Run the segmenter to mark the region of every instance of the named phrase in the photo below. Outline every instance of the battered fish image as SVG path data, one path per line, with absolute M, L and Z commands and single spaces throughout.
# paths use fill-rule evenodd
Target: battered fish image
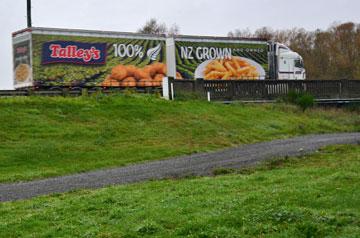
M 246 61 L 237 57 L 233 57 L 229 59 L 219 59 L 211 61 L 205 68 L 203 72 L 204 79 L 209 80 L 213 80 L 220 79 L 224 80 L 235 79 L 248 79 L 246 80 L 254 79 L 258 79 L 260 75 L 256 67 L 252 65 Z
M 111 70 L 111 74 L 107 76 L 101 85 L 108 87 L 114 86 L 131 87 L 158 87 L 162 85 L 162 80 L 167 74 L 167 68 L 166 64 L 157 62 L 146 66 L 142 68 L 139 68 L 133 65 L 117 65 Z M 181 75 L 177 72 L 177 78 L 182 79 Z
M 20 64 L 16 67 L 15 72 L 15 77 L 16 81 L 23 82 L 27 80 L 29 78 L 30 74 L 30 66 L 26 64 Z

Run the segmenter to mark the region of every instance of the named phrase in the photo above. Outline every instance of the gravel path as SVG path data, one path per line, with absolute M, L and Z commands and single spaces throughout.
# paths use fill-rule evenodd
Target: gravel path
M 360 144 L 360 133 L 338 133 L 340 134 L 312 135 L 288 139 L 245 145 L 216 152 L 210 153 L 205 153 L 179 157 L 166 160 L 151 162 L 112 169 L 102 170 L 79 174 L 34 181 L 9 184 L 0 184 L 0 202 L 24 199 L 28 199 L 36 196 L 55 193 L 61 193 L 81 189 L 86 189 L 99 188 L 111 185 L 120 184 L 133 183 L 153 179 L 158 179 L 176 177 L 183 177 L 191 175 L 210 175 L 217 168 L 241 168 L 245 166 L 253 165 L 261 161 L 277 157 L 294 156 L 313 152 L 323 146 L 337 144 Z

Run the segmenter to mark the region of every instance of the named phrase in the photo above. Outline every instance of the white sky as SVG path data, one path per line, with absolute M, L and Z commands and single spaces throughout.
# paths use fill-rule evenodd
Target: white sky
M 226 36 L 228 32 L 238 28 L 243 29 L 248 28 L 253 31 L 264 26 L 269 26 L 275 29 L 286 29 L 296 27 L 302 27 L 309 30 L 325 29 L 334 22 L 344 22 L 351 21 L 360 23 L 360 0 L 303 0 L 299 1 L 279 0 L 165 0 L 50 0 L 32 0 L 33 26 L 44 27 L 77 28 L 84 29 L 122 31 L 134 32 L 139 28 L 149 19 L 154 17 L 170 26 L 175 23 L 180 27 L 180 34 Z M 12 62 L 11 33 L 26 27 L 26 0 L 0 0 L 0 23 L 1 27 L 0 38 L 0 53 L 1 57 L 0 72 L 0 89 L 12 89 Z

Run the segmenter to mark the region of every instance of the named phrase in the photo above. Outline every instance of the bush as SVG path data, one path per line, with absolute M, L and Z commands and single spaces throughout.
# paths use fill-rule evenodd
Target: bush
M 308 108 L 313 106 L 314 104 L 314 97 L 312 95 L 308 94 L 304 94 L 299 97 L 298 97 L 296 101 L 296 105 L 297 105 L 304 111 Z
M 285 102 L 288 103 L 294 104 L 298 106 L 304 111 L 308 108 L 313 106 L 314 104 L 314 98 L 311 94 L 303 92 L 294 91 L 290 91 L 286 97 L 284 99 Z
M 285 98 L 284 101 L 289 103 L 296 104 L 296 102 L 299 97 L 302 93 L 295 91 L 290 91 Z

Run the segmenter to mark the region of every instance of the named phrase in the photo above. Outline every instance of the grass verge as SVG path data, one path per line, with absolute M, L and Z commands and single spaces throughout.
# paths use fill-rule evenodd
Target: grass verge
M 0 183 L 41 178 L 125 165 L 145 161 L 161 159 L 174 156 L 214 150 L 246 143 L 250 143 L 313 133 L 328 133 L 333 132 L 360 131 L 360 120 L 359 113 L 340 110 L 311 109 L 305 113 L 293 106 L 281 105 L 243 105 L 239 104 L 229 105 L 214 104 L 201 101 L 193 101 L 169 102 L 150 96 L 131 95 L 100 96 L 80 98 L 44 97 L 0 98 Z
M 91 191 L 82 191 L 38 198 L 32 200 L 4 203 L 0 204 L 0 237 L 171 237 L 357 237 L 360 232 L 360 173 L 358 169 L 360 165 L 360 146 L 348 145 L 327 147 L 312 155 L 284 160 L 275 160 L 248 171 L 222 176 L 176 180 L 168 180 L 113 187 Z

